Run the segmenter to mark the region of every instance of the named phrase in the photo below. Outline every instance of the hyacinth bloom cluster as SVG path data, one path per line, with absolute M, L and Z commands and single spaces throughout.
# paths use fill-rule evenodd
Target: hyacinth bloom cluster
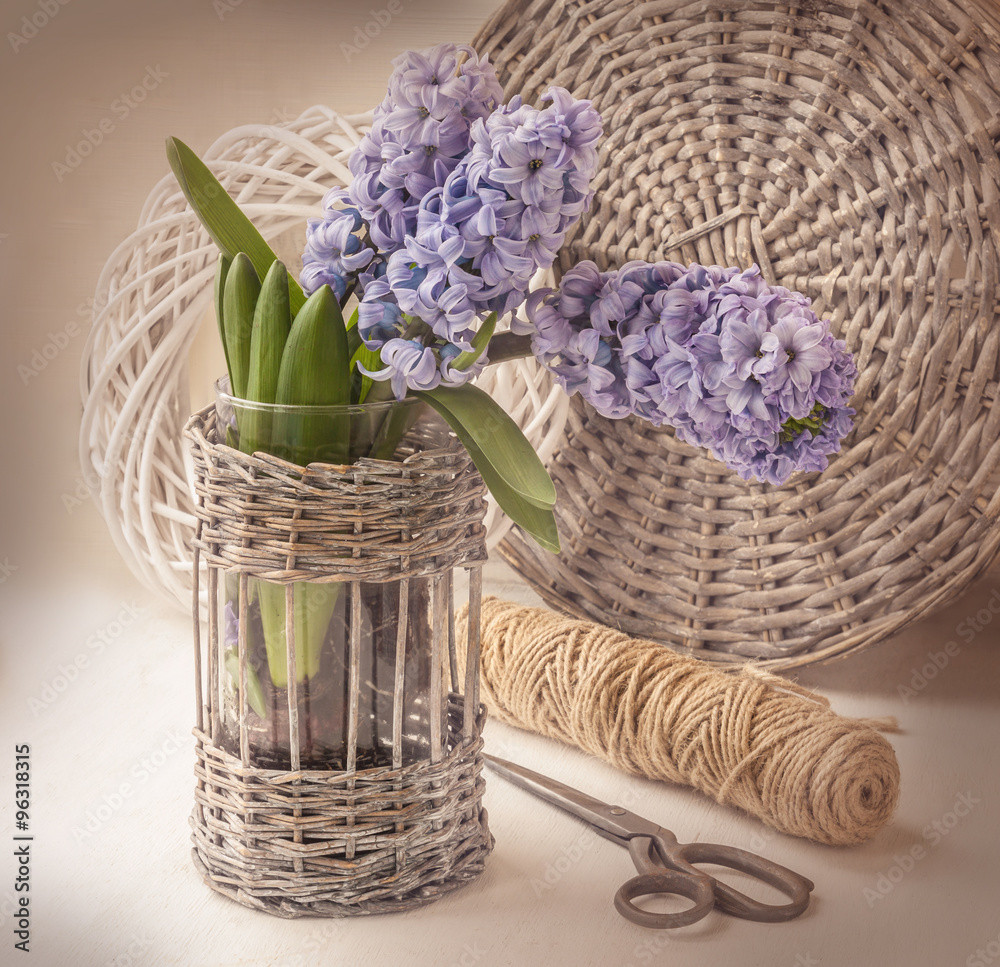
M 420 201 L 434 188 L 439 188 L 468 152 L 471 128 L 475 122 L 486 118 L 502 103 L 502 89 L 487 58 L 481 57 L 468 45 L 443 44 L 423 52 L 407 52 L 395 59 L 386 97 L 374 112 L 372 128 L 348 161 L 352 173 L 351 198 L 369 225 L 372 242 L 380 252 L 387 254 L 402 246 L 404 239 L 415 234 Z
M 593 262 L 582 262 L 565 274 L 558 290 L 540 289 L 528 298 L 528 312 L 533 353 L 553 372 L 567 393 L 580 393 L 600 414 L 613 419 L 635 414 L 657 425 L 670 424 L 683 441 L 708 449 L 742 477 L 782 485 L 794 471 L 822 471 L 851 428 L 854 411 L 848 406 L 857 373 L 850 352 L 831 334 L 828 321 L 818 319 L 805 296 L 765 282 L 756 266 L 745 270 L 693 264 L 631 262 L 614 272 L 601 273 Z
M 377 380 L 388 380 L 400 399 L 408 389 L 428 390 L 443 382 L 456 385 L 473 378 L 488 361 L 485 352 L 471 365 L 459 356 L 483 349 L 473 342 L 485 318 L 504 315 L 523 303 L 534 272 L 551 265 L 570 228 L 590 204 L 602 121 L 587 101 L 576 100 L 560 87 L 549 90 L 541 108 L 524 105 L 517 96 L 506 106 L 492 66 L 470 47 L 444 44 L 423 52 L 409 52 L 396 59 L 386 98 L 374 114 L 373 127 L 349 159 L 354 180 L 348 189 L 333 189 L 325 198 L 323 218 L 309 220 L 301 281 L 307 294 L 328 283 L 342 302 L 354 290 L 359 296 L 358 330 L 369 350 L 379 350 L 382 369 L 364 371 Z
M 387 258 L 415 234 L 420 201 L 433 189 L 442 185 L 469 150 L 471 124 L 493 112 L 502 102 L 502 90 L 491 65 L 470 47 L 443 44 L 424 52 L 409 51 L 395 59 L 386 97 L 374 111 L 372 128 L 348 159 L 353 179 L 350 189 L 334 188 L 324 197 L 324 218 L 309 220 L 301 281 L 307 293 L 329 283 L 341 299 L 348 286 L 384 275 Z M 367 237 L 364 242 L 358 233 L 363 230 Z
M 489 312 L 505 315 L 523 302 L 531 278 L 538 268 L 551 266 L 568 230 L 591 202 L 590 183 L 598 165 L 595 144 L 601 132 L 600 117 L 587 103 L 574 100 L 564 89 L 552 88 L 542 99 L 552 103 L 543 109 L 523 105 L 518 97 L 472 126 L 470 151 L 440 189 L 431 190 L 420 205 L 416 235 L 407 239 L 404 249 L 390 256 L 385 280 L 376 297 L 392 297 L 404 312 L 425 320 L 439 337 L 467 350 L 478 318 Z

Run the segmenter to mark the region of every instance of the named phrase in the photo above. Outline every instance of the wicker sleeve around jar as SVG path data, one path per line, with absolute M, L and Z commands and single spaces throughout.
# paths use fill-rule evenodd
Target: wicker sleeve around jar
M 775 668 L 834 658 L 887 637 L 962 592 L 991 563 L 1000 547 L 998 469 L 1000 458 L 1000 328 L 996 324 L 1000 279 L 1000 29 L 995 8 L 978 3 L 840 0 L 799 4 L 605 0 L 511 0 L 483 26 L 473 43 L 495 63 L 506 92 L 534 102 L 551 83 L 593 100 L 606 125 L 595 202 L 561 255 L 562 269 L 585 257 L 607 270 L 634 259 L 748 266 L 757 262 L 767 282 L 803 292 L 856 356 L 855 429 L 824 473 L 799 474 L 781 488 L 749 483 L 660 428 L 603 419 L 575 400 L 562 443 L 551 462 L 564 552 L 555 561 L 515 534 L 501 546 L 505 556 L 553 607 L 669 644 L 704 659 L 731 662 L 754 656 Z
M 492 847 L 483 795 L 478 622 L 457 642 L 454 623 L 455 567 L 468 568 L 468 607 L 478 615 L 485 548 L 484 486 L 467 453 L 436 418 L 416 423 L 392 460 L 361 458 L 350 466 L 296 465 L 264 453 L 249 455 L 218 442 L 216 411 L 210 408 L 192 416 L 185 430 L 194 458 L 198 516 L 193 573 L 196 704 L 196 792 L 192 820 L 194 865 L 210 888 L 240 903 L 282 917 L 343 916 L 401 911 L 429 902 L 478 876 Z M 315 669 L 304 672 L 310 613 L 322 616 Z M 284 606 L 280 638 L 263 622 L 272 588 Z M 207 567 L 207 600 L 200 600 L 200 557 Z M 459 654 L 466 674 L 457 675 Z

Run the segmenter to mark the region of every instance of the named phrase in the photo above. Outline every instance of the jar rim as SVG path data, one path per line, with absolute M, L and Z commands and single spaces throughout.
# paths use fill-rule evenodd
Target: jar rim
M 217 401 L 240 410 L 255 410 L 263 412 L 291 412 L 304 415 L 339 414 L 375 414 L 403 406 L 414 406 L 419 405 L 423 402 L 415 396 L 408 396 L 401 400 L 393 399 L 374 402 L 343 404 L 280 404 L 251 401 L 232 395 L 230 388 L 230 377 L 224 374 L 213 383 Z

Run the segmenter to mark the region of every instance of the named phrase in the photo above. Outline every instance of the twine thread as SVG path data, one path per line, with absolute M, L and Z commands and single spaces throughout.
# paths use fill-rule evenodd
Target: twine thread
M 848 719 L 833 712 L 825 698 L 751 665 L 736 672 L 724 672 L 654 642 L 634 638 L 610 628 L 490 597 L 482 602 L 481 672 L 483 702 L 499 720 L 573 744 L 631 774 L 693 786 L 722 804 L 736 806 L 777 830 L 830 845 L 853 845 L 869 839 L 891 818 L 899 798 L 899 768 L 892 746 L 879 732 L 896 728 L 893 719 Z M 466 633 L 467 613 L 460 611 L 455 631 L 460 641 Z

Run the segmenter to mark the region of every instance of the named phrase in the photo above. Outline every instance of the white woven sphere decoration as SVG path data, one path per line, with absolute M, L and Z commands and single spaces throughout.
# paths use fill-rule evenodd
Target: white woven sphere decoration
M 143 585 L 188 608 L 192 591 L 190 544 L 195 527 L 192 473 L 182 429 L 192 410 L 192 390 L 203 397 L 209 388 L 189 385 L 189 352 L 205 318 L 210 317 L 217 249 L 186 202 L 172 174 L 155 185 L 143 208 L 137 229 L 117 247 L 105 266 L 96 287 L 94 324 L 83 353 L 81 387 L 84 409 L 80 435 L 80 459 L 86 481 L 122 557 Z M 204 160 L 278 254 L 297 272 L 307 218 L 318 215 L 327 189 L 349 183 L 348 156 L 371 125 L 371 113 L 342 117 L 326 106 L 314 106 L 286 125 L 243 125 L 224 134 L 204 153 Z M 532 359 L 492 366 L 477 382 L 514 417 L 544 461 L 550 457 L 562 433 L 569 401 Z M 511 524 L 492 504 L 487 517 L 488 545 L 496 545 Z

